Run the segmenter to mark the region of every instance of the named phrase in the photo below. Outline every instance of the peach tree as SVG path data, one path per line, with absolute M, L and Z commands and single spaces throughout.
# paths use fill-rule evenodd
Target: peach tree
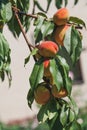
M 35 62 L 31 73 L 29 77 L 29 81 L 30 87 L 27 95 L 27 99 L 29 107 L 31 108 L 34 101 L 40 105 L 37 117 L 38 120 L 42 126 L 45 124 L 45 129 L 50 130 L 58 129 L 59 130 L 81 130 L 81 127 L 77 120 L 78 114 L 78 108 L 75 102 L 72 97 L 72 79 L 69 74 L 72 68 L 76 63 L 80 56 L 82 49 L 82 38 L 81 29 L 86 28 L 85 23 L 81 18 L 75 17 L 70 15 L 67 8 L 68 0 L 46 0 L 46 5 L 45 10 L 42 4 L 39 0 L 4 0 L 0 0 L 0 77 L 3 82 L 5 79 L 6 74 L 9 81 L 10 86 L 12 78 L 10 69 L 11 59 L 10 54 L 11 50 L 8 42 L 3 34 L 4 25 L 8 26 L 8 28 L 12 33 L 15 38 L 18 38 L 22 32 L 29 50 L 29 55 L 24 60 L 24 66 L 28 63 L 31 56 L 32 56 Z M 55 5 L 56 10 L 52 16 L 48 18 L 47 14 L 52 5 L 51 4 Z M 29 32 L 32 25 L 33 34 L 32 38 L 35 43 L 30 42 L 26 35 Z M 74 0 L 74 5 L 78 3 L 78 0 Z M 29 8 L 32 7 L 32 9 Z

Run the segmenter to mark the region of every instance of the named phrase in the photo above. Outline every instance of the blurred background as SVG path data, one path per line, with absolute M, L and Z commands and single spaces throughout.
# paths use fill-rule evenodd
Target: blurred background
M 30 58 L 30 62 L 24 67 L 24 60 L 29 54 L 28 48 L 22 35 L 20 35 L 19 39 L 15 40 L 13 36 L 9 31 L 7 27 L 8 26 L 5 26 L 4 31 L 5 36 L 7 39 L 10 45 L 11 51 L 11 63 L 12 79 L 12 83 L 10 89 L 9 87 L 7 78 L 3 83 L 0 83 L 0 122 L 2 122 L 6 124 L 23 124 L 27 122 L 30 122 L 28 128 L 31 130 L 32 120 L 34 121 L 34 125 L 35 127 L 37 123 L 36 118 L 37 110 L 38 112 L 37 106 L 38 105 L 34 104 L 32 110 L 28 107 L 27 103 L 27 99 L 26 99 L 29 88 L 29 76 L 33 67 L 33 64 L 34 62 L 32 58 Z M 87 116 L 87 57 L 86 59 L 87 55 L 87 30 L 83 29 L 82 31 L 83 39 L 83 50 L 81 54 L 80 59 L 77 63 L 75 67 L 71 73 L 74 79 L 72 94 L 73 98 L 74 97 L 77 104 L 80 109 L 80 115 L 78 121 L 81 123 L 83 123 L 84 129 L 85 130 L 87 130 L 87 122 L 86 124 Z M 70 0 L 67 6 L 70 12 L 70 15 L 78 17 L 82 19 L 87 23 L 87 14 L 86 16 L 87 8 L 87 1 L 85 0 L 79 0 L 78 4 L 74 6 L 73 7 L 73 2 L 74 1 Z M 50 9 L 48 13 L 49 17 L 52 17 L 55 11 L 56 11 L 55 6 L 54 8 L 52 3 Z M 27 36 L 32 42 L 32 28 L 31 30 L 31 34 L 27 34 Z M 42 3 L 43 7 L 45 6 L 45 2 L 43 0 Z M 15 129 L 12 126 L 11 130 Z

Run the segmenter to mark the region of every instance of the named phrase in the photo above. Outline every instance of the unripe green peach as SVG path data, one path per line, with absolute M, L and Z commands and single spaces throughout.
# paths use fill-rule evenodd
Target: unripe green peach
M 46 57 L 54 57 L 57 53 L 59 49 L 56 43 L 51 41 L 42 41 L 44 42 L 40 42 L 42 43 L 36 47 L 39 49 L 38 52 L 41 56 Z
M 53 96 L 56 98 L 62 98 L 67 96 L 68 94 L 65 88 L 61 88 L 61 90 L 59 92 L 56 86 L 55 85 L 53 86 L 52 87 L 51 91 Z
M 58 45 L 62 45 L 63 47 L 64 43 L 63 44 L 64 40 L 65 34 L 67 30 L 69 27 L 70 26 L 66 24 L 66 25 L 59 26 L 55 29 L 54 36 L 55 41 Z
M 69 13 L 68 9 L 64 8 L 62 8 L 58 10 L 53 16 L 53 20 L 55 24 L 59 26 L 62 25 L 66 24 L 69 18 Z
M 34 92 L 35 101 L 39 104 L 42 105 L 46 104 L 49 100 L 51 95 L 49 89 L 46 87 L 49 87 L 47 83 L 43 82 L 45 83 L 42 83 L 38 84 L 38 85 Z

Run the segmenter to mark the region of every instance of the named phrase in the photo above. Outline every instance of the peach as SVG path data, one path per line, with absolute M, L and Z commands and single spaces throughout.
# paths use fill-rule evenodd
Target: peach
M 44 68 L 44 76 L 49 77 L 51 75 L 50 68 L 50 60 L 46 60 L 43 62 Z
M 67 25 L 64 25 L 57 27 L 54 33 L 54 38 L 56 43 L 63 46 L 64 45 L 63 40 L 64 42 L 64 37 L 66 32 L 69 27 L 69 25 L 65 24 Z
M 52 91 L 52 95 L 57 98 L 62 98 L 67 96 L 68 94 L 65 88 L 61 88 L 61 90 L 59 92 L 56 86 L 54 86 L 56 85 L 52 86 L 52 90 L 50 91 Z
M 57 53 L 59 49 L 56 43 L 51 41 L 42 41 L 44 42 L 40 42 L 42 43 L 36 47 L 39 49 L 38 52 L 41 56 L 46 57 L 54 57 Z
M 66 24 L 69 18 L 69 13 L 68 9 L 64 8 L 62 8 L 58 10 L 53 16 L 53 20 L 55 24 L 61 26 L 59 25 L 63 25 Z
M 35 100 L 38 104 L 42 105 L 46 104 L 49 100 L 51 95 L 49 89 L 47 88 L 48 84 L 44 82 L 45 83 L 42 83 L 38 84 L 38 85 L 34 92 Z

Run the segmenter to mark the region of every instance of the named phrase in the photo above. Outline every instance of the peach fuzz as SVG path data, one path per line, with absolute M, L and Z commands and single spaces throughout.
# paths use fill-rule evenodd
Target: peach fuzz
M 41 56 L 46 57 L 54 57 L 57 53 L 59 49 L 57 44 L 55 42 L 49 41 L 45 41 L 41 42 L 41 44 L 37 46 L 38 50 L 38 52 Z
M 69 12 L 67 8 L 62 8 L 58 10 L 53 16 L 53 20 L 55 24 L 59 26 L 62 25 L 66 24 L 69 18 Z

